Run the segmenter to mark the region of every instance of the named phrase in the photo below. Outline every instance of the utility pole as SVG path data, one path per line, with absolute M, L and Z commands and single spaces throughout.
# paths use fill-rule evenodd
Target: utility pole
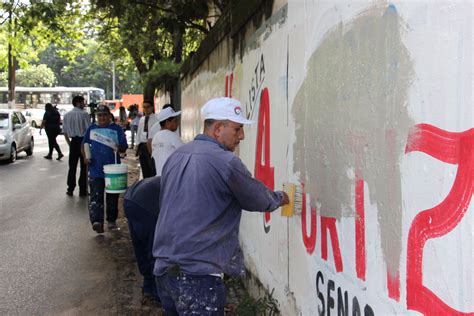
M 9 36 L 8 45 L 8 109 L 15 109 L 15 79 L 16 59 L 12 52 L 12 47 L 11 42 L 13 30 L 12 23 L 12 17 L 13 13 L 12 12 L 14 3 L 11 0 L 9 11 L 9 33 L 8 38 Z
M 112 100 L 115 100 L 115 63 L 113 60 L 112 65 Z

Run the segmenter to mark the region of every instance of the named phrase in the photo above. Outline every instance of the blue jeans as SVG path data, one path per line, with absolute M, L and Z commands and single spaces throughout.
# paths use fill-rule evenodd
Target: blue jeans
M 109 222 L 115 222 L 118 216 L 118 204 L 119 194 L 105 193 L 105 178 L 98 178 L 90 177 L 89 180 L 90 193 L 89 210 L 89 214 L 91 223 L 98 222 L 104 223 L 104 192 L 106 195 L 106 205 L 107 211 L 106 220 Z
M 187 315 L 205 315 L 212 316 L 217 315 L 219 316 L 224 315 L 224 306 L 226 302 L 226 292 L 223 280 L 219 277 L 208 275 L 192 275 L 183 273 L 179 273 L 175 275 L 167 273 L 166 274 L 156 277 L 157 289 L 164 311 L 164 316 Z
M 148 212 L 132 201 L 125 199 L 124 202 L 124 208 L 125 214 L 128 220 L 129 229 L 131 237 L 135 255 L 140 273 L 144 276 L 143 287 L 143 293 L 151 294 L 156 299 L 158 298 L 156 289 L 156 285 L 153 274 L 154 263 L 155 261 L 152 254 L 152 251 L 154 239 L 154 233 L 158 215 Z

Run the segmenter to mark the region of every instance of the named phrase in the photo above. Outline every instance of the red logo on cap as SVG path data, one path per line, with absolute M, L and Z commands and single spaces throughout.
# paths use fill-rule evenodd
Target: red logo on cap
M 234 109 L 234 111 L 236 115 L 241 115 L 239 114 L 243 111 L 242 110 L 240 106 L 236 106 Z

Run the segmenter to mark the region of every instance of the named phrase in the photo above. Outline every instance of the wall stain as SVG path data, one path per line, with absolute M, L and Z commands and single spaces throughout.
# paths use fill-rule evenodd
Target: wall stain
M 294 100 L 292 111 L 296 124 L 296 141 L 293 146 L 294 152 L 294 171 L 299 172 L 301 181 L 305 183 L 305 190 L 311 194 L 311 206 L 320 206 L 321 215 L 338 218 L 354 216 L 352 190 L 355 183 L 353 173 L 363 178 L 368 185 L 370 201 L 377 206 L 383 256 L 391 273 L 398 272 L 401 250 L 401 227 L 402 209 L 400 160 L 404 153 L 405 142 L 410 126 L 414 125 L 407 111 L 408 93 L 413 71 L 408 51 L 403 44 L 400 36 L 401 22 L 395 6 L 375 7 L 362 13 L 351 22 L 340 24 L 328 32 L 320 46 L 315 50 L 308 63 L 306 77 Z

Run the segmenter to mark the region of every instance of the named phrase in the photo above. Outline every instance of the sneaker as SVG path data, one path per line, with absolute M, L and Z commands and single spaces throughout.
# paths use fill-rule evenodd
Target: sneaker
M 50 160 L 52 159 L 52 156 L 48 155 L 44 156 L 43 158 Z
M 104 233 L 104 228 L 102 223 L 100 222 L 95 222 L 92 224 L 92 228 L 95 232 L 100 233 Z
M 79 195 L 80 197 L 84 197 L 88 196 L 88 192 L 80 192 Z
M 71 196 L 73 196 L 73 191 L 69 191 L 69 189 L 66 193 L 66 195 Z
M 59 161 L 60 160 L 65 156 L 61 153 L 60 153 L 56 159 L 57 160 Z
M 109 230 L 112 230 L 117 229 L 117 226 L 115 221 L 111 222 L 108 222 L 107 226 Z

